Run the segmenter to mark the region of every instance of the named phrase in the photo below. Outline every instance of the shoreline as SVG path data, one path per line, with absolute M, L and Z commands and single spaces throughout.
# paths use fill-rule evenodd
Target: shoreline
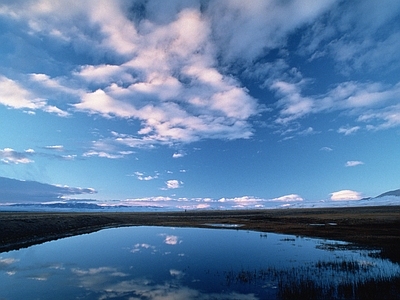
M 400 263 L 400 254 L 398 250 L 400 246 L 400 206 L 378 206 L 374 207 L 318 208 L 311 208 L 252 210 L 207 211 L 207 210 L 180 212 L 49 212 L 0 212 L 0 253 L 70 236 L 94 232 L 107 228 L 127 226 L 156 226 L 210 228 L 222 228 L 228 230 L 249 230 L 261 232 L 281 233 L 314 238 L 337 240 L 353 243 L 357 245 L 379 249 L 383 257 L 388 258 L 395 262 Z

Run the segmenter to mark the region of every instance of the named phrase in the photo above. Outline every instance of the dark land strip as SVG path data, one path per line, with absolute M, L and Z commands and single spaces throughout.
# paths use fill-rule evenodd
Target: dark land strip
M 250 210 L 216 211 L 156 212 L 126 213 L 122 212 L 57 213 L 43 212 L 0 212 L 0 252 L 14 250 L 36 244 L 69 236 L 93 232 L 109 227 L 132 226 L 198 227 L 202 228 L 211 227 L 211 224 L 237 224 L 242 226 L 234 229 L 291 234 L 299 236 L 339 240 L 353 243 L 357 245 L 380 249 L 383 257 L 388 258 L 395 262 L 400 263 L 400 206 L 382 206 L 378 207 L 324 208 L 296 209 Z

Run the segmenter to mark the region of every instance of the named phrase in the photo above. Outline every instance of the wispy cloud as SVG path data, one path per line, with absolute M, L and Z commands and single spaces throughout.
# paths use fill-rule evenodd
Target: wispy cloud
M 350 135 L 357 132 L 359 129 L 360 131 L 360 126 L 356 126 L 352 127 L 347 126 L 345 127 L 340 127 L 337 132 L 340 133 L 341 133 L 345 135 Z
M 363 165 L 364 163 L 361 161 L 347 161 L 345 165 L 345 167 L 354 167 L 359 165 Z
M 81 155 L 84 157 L 96 157 L 112 159 L 120 159 L 125 157 L 125 156 L 133 154 L 134 152 L 129 150 L 125 150 L 121 148 L 116 138 L 113 137 L 109 138 L 101 139 L 96 141 L 92 141 L 90 148 L 92 148 Z M 117 135 L 117 133 L 113 132 L 113 136 Z
M 298 135 L 307 136 L 307 135 L 311 135 L 319 133 L 320 132 L 316 131 L 313 127 L 308 127 L 308 128 L 298 132 Z
M 145 173 L 141 172 L 134 172 L 134 177 L 135 175 L 137 179 L 141 181 L 148 181 L 156 179 L 159 177 L 159 173 L 157 171 L 154 176 L 147 175 L 146 177 Z
M 334 150 L 330 147 L 325 147 L 327 146 L 320 148 L 320 151 L 330 152 Z
M 43 148 L 47 149 L 52 150 L 62 151 L 64 150 L 64 146 L 60 145 L 52 145 L 50 146 L 46 146 Z
M 379 83 L 344 82 L 331 89 L 326 94 L 308 95 L 303 95 L 303 90 L 310 86 L 312 80 L 306 79 L 298 72 L 293 80 L 277 80 L 270 84 L 270 88 L 280 100 L 276 103 L 279 110 L 279 115 L 275 123 L 287 126 L 293 122 L 310 114 L 323 113 L 334 111 L 343 111 L 349 116 L 357 115 L 356 121 L 363 121 L 365 124 L 372 120 L 383 123 L 380 128 L 396 126 L 398 121 L 396 117 L 392 120 L 388 120 L 388 116 L 385 112 L 389 109 L 390 110 L 396 109 L 395 101 L 400 95 L 400 83 L 390 86 Z M 346 135 L 354 133 L 362 127 L 359 126 L 342 127 L 337 131 Z M 371 112 L 371 108 L 374 108 L 374 112 Z
M 379 110 L 369 110 L 365 112 L 359 116 L 358 121 L 363 122 L 368 124 L 366 126 L 367 130 L 383 130 L 395 127 L 400 126 L 400 106 L 398 103 L 397 105 L 389 106 Z
M 119 159 L 124 157 L 124 155 L 120 154 L 114 154 L 108 153 L 104 151 L 100 151 L 90 150 L 84 153 L 83 152 L 83 157 L 96 157 L 112 159 Z

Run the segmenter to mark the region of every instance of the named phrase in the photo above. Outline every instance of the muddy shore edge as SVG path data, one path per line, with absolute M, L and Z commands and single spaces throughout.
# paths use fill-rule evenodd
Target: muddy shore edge
M 346 241 L 362 246 L 377 248 L 382 250 L 382 256 L 400 263 L 400 206 L 380 206 L 373 207 L 327 208 L 255 210 L 216 211 L 158 212 L 87 212 L 83 213 L 73 212 L 61 213 L 57 212 L 0 212 L 0 252 L 9 251 L 60 238 L 97 231 L 108 227 L 135 226 L 199 227 L 203 228 L 212 227 L 212 224 L 222 224 L 241 225 L 233 228 L 240 230 L 249 230 L 289 234 L 300 236 Z

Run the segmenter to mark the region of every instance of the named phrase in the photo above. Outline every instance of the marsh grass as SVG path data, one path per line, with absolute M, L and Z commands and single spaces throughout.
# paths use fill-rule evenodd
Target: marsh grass
M 396 277 L 382 278 L 375 278 L 363 280 L 354 279 L 353 281 L 349 281 L 336 284 L 322 284 L 314 280 L 309 279 L 303 280 L 297 280 L 293 278 L 286 278 L 278 283 L 278 299 L 286 300 L 287 299 L 334 299 L 353 300 L 400 299 L 400 276 L 394 276 Z
M 376 266 L 365 262 L 340 260 L 342 261 L 319 261 L 312 265 L 297 268 L 277 269 L 272 267 L 267 269 L 255 270 L 247 270 L 243 269 L 237 272 L 231 271 L 225 273 L 225 279 L 228 286 L 236 284 L 251 285 L 257 285 L 266 288 L 276 289 L 276 297 L 281 300 L 292 299 L 336 299 L 345 300 L 400 299 L 400 274 L 396 274 L 391 276 L 377 275 L 371 270 Z

